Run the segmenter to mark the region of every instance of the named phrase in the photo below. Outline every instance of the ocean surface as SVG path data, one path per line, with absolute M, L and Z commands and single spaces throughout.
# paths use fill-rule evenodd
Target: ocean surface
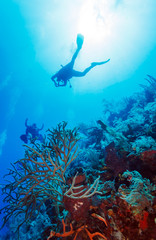
M 155 229 L 156 207 L 156 72 L 155 64 L 156 60 L 156 0 L 103 0 L 84 0 L 60 0 L 56 1 L 46 0 L 6 0 L 0 2 L 0 49 L 1 55 L 0 62 L 1 66 L 0 81 L 0 193 L 0 223 L 3 227 L 0 231 L 0 239 L 6 240 L 27 239 L 72 239 L 76 240 L 95 239 L 102 239 L 115 240 L 121 239 L 154 240 L 156 235 Z M 71 77 L 65 86 L 58 86 L 67 82 L 56 79 L 51 79 L 61 68 L 64 81 Z M 64 71 L 63 67 L 70 63 L 69 68 Z

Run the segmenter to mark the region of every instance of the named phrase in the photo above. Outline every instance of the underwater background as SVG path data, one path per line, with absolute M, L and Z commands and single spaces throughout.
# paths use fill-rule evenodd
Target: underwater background
M 155 195 L 156 171 L 156 30 L 156 0 L 150 0 L 53 0 L 6 0 L 0 2 L 0 50 L 1 54 L 0 103 L 1 116 L 0 121 L 0 208 L 11 206 L 2 210 L 0 216 L 0 222 L 2 226 L 8 211 L 11 216 L 0 232 L 0 239 L 87 239 L 141 239 L 150 240 L 155 239 L 156 205 Z M 54 171 L 52 163 L 44 181 L 53 181 L 52 189 L 57 189 L 59 194 L 54 197 L 51 191 L 36 198 L 36 205 L 44 199 L 44 204 L 38 212 L 28 198 L 19 209 L 23 212 L 16 216 L 17 210 L 15 206 L 19 204 L 20 198 L 24 190 L 28 193 L 33 183 L 29 178 L 30 173 L 36 177 L 41 177 L 41 166 L 31 161 L 38 161 L 44 149 L 48 149 L 45 155 L 48 160 L 48 152 L 60 163 L 58 171 L 62 171 L 61 159 L 69 149 L 70 154 L 63 166 L 64 177 L 58 175 L 62 184 L 58 184 L 55 177 L 51 179 L 50 172 Z M 51 80 L 51 76 L 70 61 L 76 49 L 76 38 L 78 33 L 84 34 L 84 41 L 83 46 L 75 62 L 74 69 L 82 71 L 93 62 L 105 61 L 110 58 L 108 63 L 94 68 L 85 76 L 81 78 L 72 77 L 71 86 L 56 88 Z M 29 125 L 36 124 L 42 137 L 35 140 L 29 136 L 27 143 L 21 140 L 21 136 L 26 134 L 25 120 Z M 60 148 L 68 135 L 78 147 L 79 155 L 68 165 L 73 153 L 76 149 L 69 146 L 61 154 L 56 147 Z M 73 177 L 85 196 L 84 199 L 79 192 L 74 200 L 68 192 L 73 181 Z M 17 230 L 19 224 L 24 221 L 26 208 L 28 215 L 33 212 L 33 217 L 29 219 Z M 62 218 L 65 221 L 69 235 L 64 233 L 62 227 Z M 7 169 L 16 169 L 19 174 L 15 175 Z M 22 181 L 23 174 L 27 175 L 28 182 Z M 16 198 L 15 188 L 21 195 Z M 34 173 L 33 168 L 37 168 L 39 173 Z M 24 184 L 21 191 L 20 180 Z M 25 158 L 24 164 L 19 160 Z M 3 202 L 7 192 L 8 198 Z M 64 205 L 59 204 L 60 198 Z M 26 143 L 30 147 L 22 146 Z M 63 137 L 57 141 L 58 136 Z M 35 195 L 36 189 L 32 187 Z M 74 230 L 69 227 L 71 223 Z M 50 194 L 50 199 L 45 198 Z M 87 189 L 90 190 L 87 196 Z

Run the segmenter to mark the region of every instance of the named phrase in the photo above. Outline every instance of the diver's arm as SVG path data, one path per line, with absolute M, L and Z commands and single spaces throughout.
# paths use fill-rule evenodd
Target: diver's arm
M 51 77 L 51 80 L 54 81 L 55 79 L 56 77 L 57 79 L 57 73 Z
M 58 74 L 57 73 L 51 77 L 51 79 L 54 83 L 56 88 L 57 86 L 58 88 L 58 84 L 55 79 L 57 78 Z
M 56 87 L 62 87 L 67 85 L 67 82 L 62 80 L 56 82 L 53 78 L 52 82 L 53 81 Z
M 56 87 L 62 87 L 67 85 L 67 83 L 65 82 L 61 84 L 59 83 L 61 82 L 58 82 L 58 86 Z
M 54 83 L 56 88 L 57 87 L 62 87 L 67 85 L 67 80 L 64 80 L 60 79 L 58 72 L 56 74 L 51 77 L 51 79 Z

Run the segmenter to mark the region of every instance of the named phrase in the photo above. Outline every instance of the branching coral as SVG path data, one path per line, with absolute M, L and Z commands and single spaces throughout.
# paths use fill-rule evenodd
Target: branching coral
M 78 133 L 76 127 L 72 130 L 66 129 L 67 122 L 63 122 L 56 127 L 56 129 L 48 130 L 48 136 L 44 143 L 39 145 L 34 143 L 32 147 L 26 145 L 25 157 L 14 164 L 12 164 L 13 169 L 11 169 L 8 175 L 12 177 L 8 184 L 3 188 L 3 194 L 5 194 L 4 202 L 8 204 L 2 209 L 5 215 L 4 220 L 3 226 L 12 215 L 16 216 L 21 213 L 25 213 L 25 218 L 21 224 L 32 217 L 32 213 L 33 215 L 37 209 L 39 211 L 43 203 L 49 199 L 58 204 L 58 202 L 62 202 L 64 185 L 65 185 L 65 179 L 64 175 L 67 168 L 70 163 L 77 157 L 78 153 L 77 149 L 76 144 L 78 140 Z
M 103 239 L 107 240 L 107 238 L 102 234 L 98 232 L 92 233 L 88 230 L 88 226 L 86 225 L 84 225 L 75 230 L 73 228 L 72 224 L 70 224 L 70 231 L 66 232 L 64 220 L 62 220 L 63 228 L 63 233 L 61 234 L 62 233 L 57 233 L 53 231 L 51 231 L 50 235 L 47 240 L 49 240 L 53 237 L 67 237 L 75 234 L 74 238 L 72 239 L 75 240 L 76 240 L 78 235 L 81 231 L 85 231 L 87 234 L 90 240 L 94 240 L 92 239 L 96 236 L 100 236 Z M 105 224 L 107 225 L 105 220 L 103 220 L 103 218 L 95 214 L 95 215 L 92 214 L 93 217 L 97 217 L 99 220 L 104 221 Z

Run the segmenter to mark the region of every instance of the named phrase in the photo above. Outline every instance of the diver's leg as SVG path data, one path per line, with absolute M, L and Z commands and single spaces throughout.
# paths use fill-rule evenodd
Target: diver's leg
M 72 66 L 73 66 L 78 55 L 78 54 L 82 47 L 84 40 L 84 36 L 82 34 L 78 34 L 77 37 L 77 48 L 72 58 L 71 62 Z
M 81 49 L 82 48 L 77 48 L 74 54 L 70 63 L 70 64 L 73 69 L 74 64 L 79 52 Z
M 87 68 L 82 72 L 73 70 L 73 71 L 72 74 L 73 72 L 73 77 L 82 77 L 86 75 L 94 66 L 91 66 Z
M 91 69 L 98 65 L 101 65 L 106 63 L 111 60 L 109 58 L 107 61 L 99 62 L 95 62 L 91 63 L 91 66 L 87 68 L 82 72 L 77 71 L 73 70 L 73 73 L 72 71 L 73 76 L 78 77 L 82 77 L 86 75 Z

